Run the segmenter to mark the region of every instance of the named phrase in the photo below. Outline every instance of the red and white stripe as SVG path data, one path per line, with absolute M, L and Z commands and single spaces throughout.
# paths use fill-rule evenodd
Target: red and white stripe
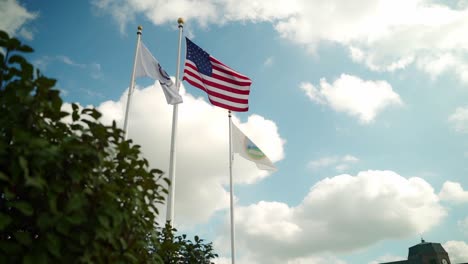
M 240 112 L 248 111 L 248 98 L 250 91 L 250 86 L 252 82 L 249 78 L 235 71 L 210 55 L 210 63 L 211 61 L 213 71 L 210 77 L 199 72 L 197 66 L 190 60 L 186 60 L 184 70 L 184 75 L 183 80 L 185 80 L 192 85 L 206 92 L 207 92 L 210 101 L 213 105 L 230 110 Z

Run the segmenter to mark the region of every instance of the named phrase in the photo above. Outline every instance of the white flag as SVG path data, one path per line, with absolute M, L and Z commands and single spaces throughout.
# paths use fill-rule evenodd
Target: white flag
M 172 105 L 182 103 L 182 98 L 179 93 L 174 83 L 166 72 L 161 66 L 151 53 L 141 41 L 140 45 L 136 60 L 136 68 L 135 77 L 149 77 L 159 81 L 160 84 L 163 89 L 167 102 L 167 103 Z
M 277 169 L 268 157 L 263 153 L 261 149 L 257 147 L 257 145 L 250 140 L 239 128 L 232 123 L 232 139 L 233 149 L 234 153 L 237 153 L 244 158 L 254 162 L 259 169 L 263 170 L 267 170 L 274 171 Z

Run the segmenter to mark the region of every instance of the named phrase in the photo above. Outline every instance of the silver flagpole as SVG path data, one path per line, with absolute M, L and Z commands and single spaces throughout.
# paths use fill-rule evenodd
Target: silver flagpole
M 235 264 L 235 244 L 234 213 L 234 206 L 233 191 L 233 187 L 232 166 L 233 161 L 232 144 L 232 125 L 231 116 L 231 112 L 229 109 L 228 113 L 229 119 L 229 160 L 230 192 L 230 215 L 231 245 L 231 254 L 232 264 Z
M 176 157 L 175 153 L 176 147 L 176 143 L 178 112 L 178 103 L 173 106 L 173 117 L 172 126 L 171 145 L 170 155 L 169 174 L 169 178 L 171 183 L 169 192 L 168 196 L 166 218 L 166 222 L 167 220 L 172 226 L 174 221 L 174 216 L 175 182 L 175 175 Z M 180 82 L 179 78 L 181 46 L 183 27 L 184 22 L 182 18 L 179 18 L 177 22 L 178 22 L 179 33 L 178 48 L 177 62 L 176 77 L 175 75 L 176 83 L 176 87 L 179 91 Z
M 128 119 L 130 104 L 131 100 L 131 96 L 134 89 L 136 65 L 137 61 L 136 61 L 139 48 L 142 31 L 142 26 L 138 26 L 137 35 L 137 43 L 135 51 L 134 63 L 131 78 L 131 80 L 128 92 L 128 97 L 126 107 L 124 123 L 124 139 L 127 140 L 128 136 Z

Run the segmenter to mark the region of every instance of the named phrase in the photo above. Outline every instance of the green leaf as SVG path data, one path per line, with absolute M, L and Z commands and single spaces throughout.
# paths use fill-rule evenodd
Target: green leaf
M 12 218 L 9 216 L 5 214 L 1 213 L 0 214 L 0 230 L 6 229 L 4 228 L 6 227 L 12 222 Z
M 133 263 L 138 263 L 138 259 L 132 254 L 128 252 L 126 252 L 125 254 L 124 252 L 124 257 Z
M 18 240 L 17 241 L 26 246 L 29 246 L 31 244 L 32 240 L 29 232 L 23 232 L 22 231 L 14 233 L 14 237 Z
M 8 33 L 2 30 L 0 30 L 0 40 L 5 41 L 3 40 L 8 40 L 9 38 L 9 37 Z M 2 45 L 4 45 L 3 43 Z
M 77 122 L 75 121 L 79 120 L 80 116 L 78 112 L 79 108 L 79 106 L 75 103 L 73 103 L 72 106 L 72 118 L 73 122 Z
M 60 244 L 59 240 L 57 236 L 53 234 L 47 234 L 47 248 L 50 253 L 57 257 L 60 257 Z
M 11 200 L 15 198 L 17 196 L 14 193 L 7 188 L 4 188 L 3 191 L 4 194 L 6 199 L 9 200 Z
M 0 180 L 2 180 L 8 182 L 11 180 L 4 174 L 5 173 L 0 172 Z
M 43 178 L 39 176 L 33 177 L 26 176 L 25 179 L 26 177 L 25 185 L 28 186 L 34 187 L 38 189 L 43 190 L 44 188 L 47 184 Z
M 53 224 L 50 218 L 49 214 L 45 213 L 41 213 L 38 218 L 37 220 L 37 224 L 40 229 L 46 229 Z
M 25 177 L 29 177 L 29 172 L 28 163 L 26 159 L 22 156 L 19 157 L 19 162 L 20 166 L 23 171 Z
M 19 40 L 15 38 L 13 38 L 9 39 L 6 43 L 6 48 L 10 50 L 17 50 L 20 46 L 21 44 Z
M 35 252 L 35 254 L 30 254 L 23 257 L 23 264 L 48 264 L 49 262 L 47 259 L 47 254 L 46 256 L 45 252 Z
M 82 207 L 84 204 L 85 200 L 82 194 L 74 194 L 69 200 L 66 206 L 65 211 L 68 212 L 72 212 L 82 208 Z
M 106 216 L 102 215 L 98 215 L 98 220 L 101 225 L 107 229 L 109 228 L 109 220 Z
M 11 240 L 4 241 L 0 240 L 0 251 L 6 252 L 12 256 L 16 255 L 21 253 L 22 246 L 17 243 L 16 243 Z
M 125 240 L 121 237 L 119 239 L 122 249 L 125 250 L 127 249 L 127 244 Z
M 81 245 L 87 245 L 89 240 L 90 234 L 89 234 L 85 232 L 81 232 L 79 235 L 79 240 Z M 91 236 L 94 237 L 94 235 Z
M 23 57 L 19 55 L 14 55 L 9 58 L 8 63 L 12 64 L 16 63 L 20 64 L 27 63 L 26 59 Z
M 84 214 L 85 213 L 77 213 L 70 215 L 66 217 L 66 220 L 73 225 L 79 225 L 85 222 L 86 218 Z
M 27 53 L 30 53 L 34 51 L 30 46 L 26 45 L 22 45 L 18 48 L 18 52 L 19 51 Z
M 15 202 L 11 202 L 11 206 L 17 209 L 25 215 L 27 216 L 31 216 L 32 215 L 34 211 L 33 212 L 33 207 L 28 203 L 24 201 L 13 201 Z
M 58 213 L 57 206 L 57 195 L 53 194 L 49 194 L 48 197 L 48 203 L 50 210 L 53 214 L 57 214 Z
M 69 235 L 70 225 L 68 222 L 64 221 L 59 221 L 55 227 L 58 232 L 64 235 Z
M 102 115 L 101 113 L 94 108 L 93 108 L 90 114 L 90 116 L 92 116 L 95 120 L 99 119 Z
M 23 264 L 35 264 L 35 260 L 36 261 L 34 256 L 30 255 L 27 255 L 23 257 Z

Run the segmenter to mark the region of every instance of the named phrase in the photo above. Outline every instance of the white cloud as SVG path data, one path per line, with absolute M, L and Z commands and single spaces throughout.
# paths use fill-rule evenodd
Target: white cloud
M 362 171 L 357 176 L 341 175 L 324 179 L 313 186 L 300 204 L 296 206 L 290 206 L 284 203 L 263 201 L 247 206 L 236 206 L 236 243 L 238 249 L 253 259 L 252 263 L 284 263 L 302 258 L 306 259 L 325 252 L 335 253 L 346 250 L 351 250 L 364 247 L 383 239 L 399 238 L 422 233 L 429 230 L 440 222 L 446 216 L 446 210 L 439 204 L 439 200 L 433 189 L 427 182 L 420 178 L 411 178 L 407 179 L 391 171 Z M 229 237 L 225 237 L 215 242 L 218 248 L 224 248 L 228 245 Z
M 89 68 L 91 77 L 95 79 L 99 79 L 103 77 L 102 69 L 101 64 L 95 62 L 88 65 Z
M 405 260 L 407 259 L 407 257 L 399 256 L 387 255 L 383 255 L 385 256 L 380 257 L 377 259 L 368 263 L 369 264 L 378 264 L 383 263 L 396 261 Z
M 346 262 L 337 258 L 337 257 L 326 254 L 316 254 L 316 255 L 308 257 L 292 258 L 294 259 L 287 260 L 287 262 L 283 262 L 280 264 L 346 264 Z M 256 259 L 249 256 L 244 256 L 240 258 L 236 257 L 236 263 L 241 264 L 250 264 L 254 263 L 256 264 L 260 263 Z M 231 259 L 229 258 L 221 257 L 214 260 L 214 264 L 231 264 Z
M 33 38 L 33 34 L 31 30 L 24 27 L 27 23 L 37 18 L 39 13 L 29 11 L 21 5 L 15 0 L 2 0 L 0 11 L 0 29 L 4 30 L 10 34 L 14 35 L 18 34 L 27 39 L 30 40 Z
M 446 181 L 443 185 L 441 190 L 439 194 L 440 199 L 443 200 L 456 203 L 467 203 L 468 201 L 468 191 L 463 190 L 463 188 L 460 183 L 448 181 Z
M 85 64 L 81 64 L 74 61 L 70 58 L 68 56 L 60 55 L 55 57 L 57 58 L 56 59 L 61 62 L 68 65 L 77 67 L 81 68 L 85 68 L 86 66 Z
M 39 58 L 34 60 L 33 63 L 38 69 L 45 70 L 49 65 L 49 64 L 58 62 L 69 66 L 78 68 L 83 70 L 89 73 L 90 77 L 94 79 L 99 79 L 103 77 L 103 73 L 102 71 L 101 64 L 95 62 L 89 63 L 79 63 L 67 56 L 63 55 L 52 56 L 43 56 Z
M 449 117 L 449 122 L 453 124 L 454 125 L 455 131 L 462 133 L 468 133 L 468 107 L 458 107 L 454 113 Z
M 346 262 L 337 258 L 333 256 L 322 256 L 318 255 L 320 256 L 315 256 L 303 258 L 297 258 L 292 260 L 288 260 L 286 264 L 346 264 Z
M 465 217 L 463 220 L 459 220 L 457 223 L 458 226 L 461 232 L 467 234 L 468 236 L 468 217 Z
M 227 208 L 229 204 L 229 195 L 225 188 L 229 180 L 228 161 L 228 119 L 227 112 L 223 109 L 211 106 L 204 98 L 196 98 L 186 92 L 182 85 L 181 90 L 184 97 L 184 103 L 179 106 L 177 145 L 175 212 L 175 222 L 177 226 L 184 225 L 194 225 L 208 220 L 216 210 Z M 143 89 L 136 89 L 132 96 L 132 104 L 129 115 L 129 137 L 136 143 L 142 146 L 142 151 L 152 166 L 168 173 L 172 115 L 172 106 L 167 105 L 161 87 L 157 84 Z M 253 114 L 243 123 L 234 115 L 233 120 L 270 158 L 274 162 L 281 160 L 284 156 L 283 146 L 285 142 L 280 136 L 275 123 L 260 116 Z M 254 183 L 268 176 L 267 172 L 258 170 L 255 164 L 241 158 L 236 158 L 233 168 L 235 182 L 245 184 Z M 122 127 L 127 96 L 125 92 L 118 101 L 107 101 L 102 103 L 96 108 L 103 113 L 102 121 L 106 124 L 116 120 L 117 124 Z
M 380 0 L 376 1 L 366 0 L 361 0 L 346 4 L 337 0 L 325 1 L 321 0 L 309 1 L 300 1 L 301 11 L 286 19 L 280 20 L 276 25 L 277 31 L 285 38 L 305 46 L 314 51 L 320 42 L 331 42 L 340 44 L 350 50 L 350 57 L 355 61 L 363 64 L 375 71 L 394 71 L 405 68 L 412 64 L 435 77 L 441 73 L 447 71 L 454 72 L 463 82 L 468 82 L 468 76 L 465 71 L 468 66 L 468 61 L 461 58 L 466 57 L 468 51 L 467 47 L 468 39 L 463 33 L 468 29 L 468 10 L 466 6 L 459 9 L 453 9 L 445 5 L 432 3 L 424 0 L 400 0 L 394 1 Z
M 347 155 L 343 157 L 343 161 L 348 162 L 358 162 L 359 160 L 358 158 L 351 155 Z
M 117 0 L 92 0 L 93 5 L 99 10 L 110 13 L 119 25 L 121 31 L 123 32 L 127 23 L 134 20 L 136 14 L 142 14 L 153 23 L 157 25 L 168 23 L 176 24 L 177 17 L 182 17 L 187 21 L 193 21 L 204 27 L 210 24 L 222 24 L 232 21 L 251 21 L 255 22 L 264 21 L 275 21 L 279 19 L 286 18 L 299 11 L 299 1 L 283 0 L 271 0 L 267 2 L 244 0 L 223 0 L 219 1 L 205 0 L 198 1 L 182 0 L 169 1 L 159 0 L 133 0 L 129 1 Z
M 220 257 L 217 258 L 212 261 L 216 264 L 231 264 L 232 262 L 230 258 Z
M 466 242 L 462 241 L 448 241 L 442 245 L 447 252 L 450 258 L 451 262 L 452 263 L 464 263 L 468 261 L 468 245 Z
M 274 62 L 274 57 L 268 57 L 264 62 L 264 66 L 269 67 L 267 66 L 272 66 Z
M 308 167 L 312 169 L 315 169 L 323 167 L 327 167 L 331 165 L 335 164 L 338 162 L 338 158 L 336 157 L 325 157 L 317 160 L 313 160 L 308 163 Z
M 318 88 L 310 83 L 301 83 L 300 87 L 312 101 L 320 104 L 324 104 L 329 106 L 336 111 L 341 112 L 345 112 L 353 116 L 357 116 L 362 123 L 369 123 L 374 120 L 377 115 L 387 107 L 393 105 L 401 105 L 403 104 L 398 94 L 394 92 L 390 84 L 385 81 L 366 81 L 354 76 L 343 74 L 339 78 L 332 83 L 328 83 L 325 79 L 320 79 L 320 87 Z
M 88 97 L 99 98 L 103 98 L 105 97 L 102 93 L 91 89 L 83 88 L 79 88 L 79 91 L 83 93 L 84 95 L 85 93 Z
M 308 168 L 315 170 L 332 166 L 335 166 L 335 168 L 338 172 L 342 172 L 350 168 L 350 165 L 359 161 L 359 159 L 351 155 L 346 155 L 342 157 L 336 156 L 334 156 L 324 157 L 317 160 L 313 160 L 308 163 Z
M 454 73 L 464 82 L 468 82 L 468 37 L 464 33 L 468 31 L 468 5 L 459 3 L 452 7 L 445 3 L 436 3 L 425 0 L 358 0 L 350 2 L 344 2 L 340 0 L 283 0 L 261 1 L 239 0 L 204 0 L 200 1 L 180 0 L 171 1 L 155 0 L 93 0 L 94 6 L 99 10 L 110 13 L 118 23 L 122 32 L 129 21 L 133 21 L 137 15 L 142 15 L 155 24 L 160 25 L 166 23 L 176 24 L 176 19 L 180 16 L 184 17 L 189 23 L 193 22 L 205 27 L 211 24 L 219 25 L 228 22 L 244 21 L 261 22 L 271 22 L 280 36 L 305 47 L 312 52 L 316 52 L 319 45 L 323 43 L 336 43 L 349 50 L 351 59 L 375 71 L 397 71 L 413 65 L 422 71 L 426 72 L 434 78 L 444 72 Z
M 337 172 L 343 172 L 349 169 L 350 167 L 350 165 L 348 164 L 340 164 L 335 167 L 335 168 Z

